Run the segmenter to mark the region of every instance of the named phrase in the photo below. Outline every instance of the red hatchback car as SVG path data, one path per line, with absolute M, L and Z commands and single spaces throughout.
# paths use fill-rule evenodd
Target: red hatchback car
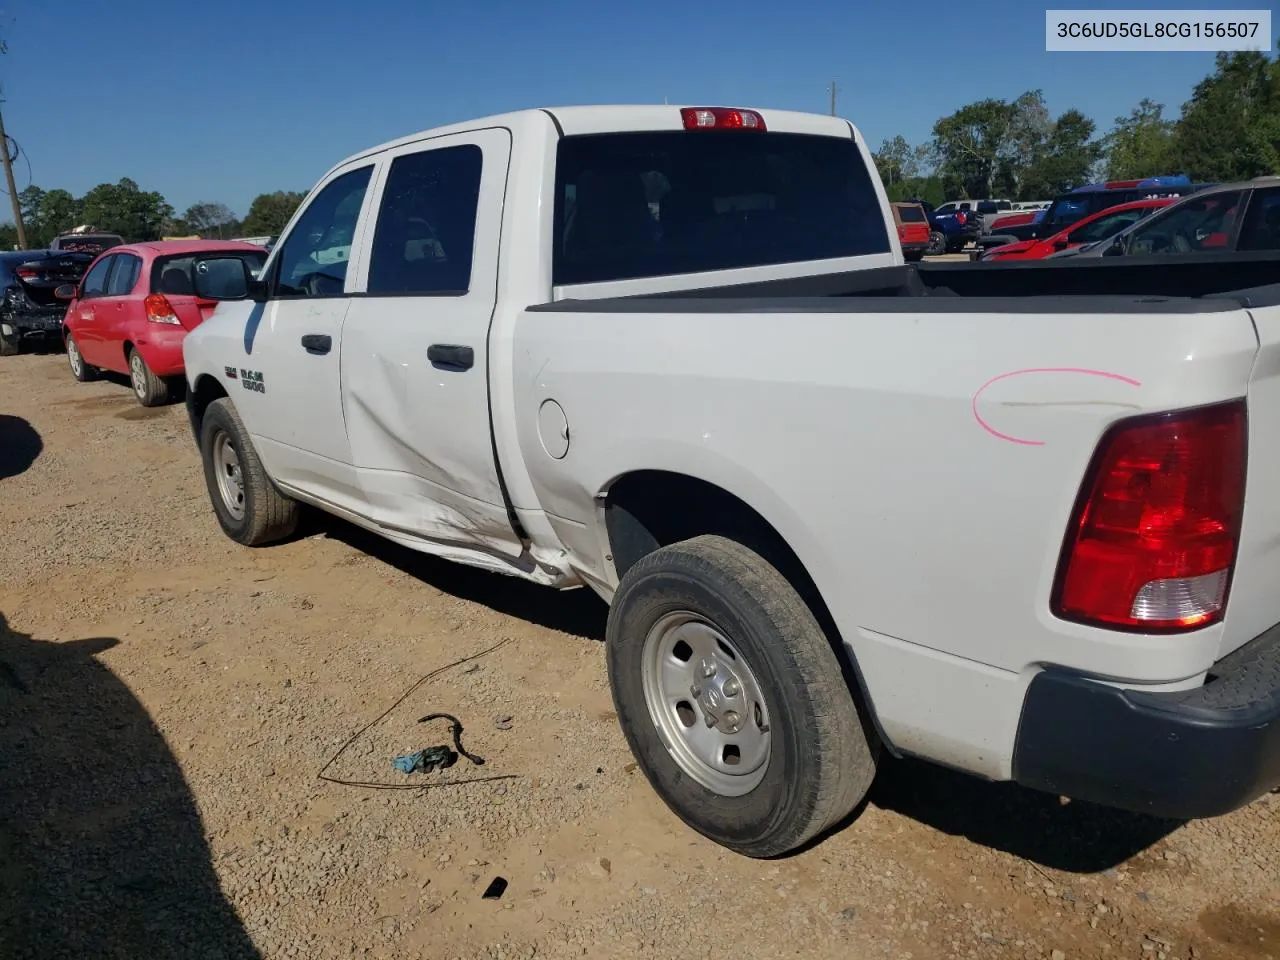
M 80 381 L 93 380 L 99 368 L 128 375 L 139 402 L 146 407 L 168 402 L 172 387 L 184 373 L 182 343 L 185 336 L 211 314 L 218 302 L 194 296 L 193 260 L 199 255 L 217 252 L 240 252 L 254 274 L 264 265 L 267 253 L 262 247 L 236 241 L 163 241 L 116 246 L 102 253 L 89 267 L 78 287 L 63 286 L 56 295 L 70 301 L 63 323 L 63 336 L 72 373 Z

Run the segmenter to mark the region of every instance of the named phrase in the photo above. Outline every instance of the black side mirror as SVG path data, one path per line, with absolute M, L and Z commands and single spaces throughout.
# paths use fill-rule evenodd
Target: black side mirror
M 77 286 L 73 284 L 62 284 L 55 288 L 54 293 L 55 299 L 66 301 L 70 301 L 76 299 L 78 293 Z
M 1067 238 L 1062 238 L 1055 241 L 1054 246 L 1055 250 L 1062 250 L 1066 248 L 1071 241 Z
M 196 258 L 193 263 L 193 280 L 196 297 L 217 301 L 231 301 L 247 299 L 258 301 L 266 300 L 266 285 L 254 277 L 246 261 L 242 257 L 210 255 Z

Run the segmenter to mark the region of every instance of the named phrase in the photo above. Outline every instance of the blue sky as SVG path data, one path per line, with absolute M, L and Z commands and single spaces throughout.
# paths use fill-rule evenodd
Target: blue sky
M 858 125 L 873 147 L 900 132 L 914 143 L 926 140 L 935 119 L 981 97 L 1011 98 L 1039 86 L 1053 112 L 1077 106 L 1105 128 L 1144 96 L 1163 102 L 1174 116 L 1196 82 L 1212 69 L 1212 53 L 1045 53 L 1044 5 L 1016 0 L 860 4 L 827 0 L 611 3 L 580 0 L 360 3 L 349 0 L 221 0 L 209 4 L 184 0 L 42 0 L 6 7 L 0 21 L 10 52 L 0 60 L 6 126 L 29 157 L 34 183 L 81 193 L 98 183 L 130 176 L 144 188 L 162 192 L 179 212 L 195 201 L 222 201 L 242 216 L 254 194 L 277 189 L 305 190 L 333 163 L 356 150 L 427 127 L 511 109 L 575 103 L 680 103 L 773 107 L 827 112 L 831 77 L 839 84 L 838 112 Z M 1128 8 L 1210 7 L 1167 2 L 1111 4 Z M 25 159 L 17 168 L 19 190 L 29 181 Z M 1059 1 L 1053 7 L 1103 6 Z M 1241 1 L 1218 9 L 1263 6 Z

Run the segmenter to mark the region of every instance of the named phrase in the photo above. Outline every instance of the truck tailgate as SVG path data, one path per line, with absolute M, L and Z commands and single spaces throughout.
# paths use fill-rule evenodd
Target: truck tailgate
M 1248 389 L 1248 438 L 1246 496 L 1238 554 L 1223 626 L 1220 656 L 1224 656 L 1280 622 L 1280 306 L 1263 306 L 1249 309 L 1260 342 Z

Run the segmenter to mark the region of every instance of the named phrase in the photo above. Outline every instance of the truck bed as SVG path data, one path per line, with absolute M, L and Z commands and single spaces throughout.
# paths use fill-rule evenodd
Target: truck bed
M 1210 312 L 1280 304 L 1280 250 L 1255 253 L 1228 253 L 984 263 L 931 263 L 878 268 L 658 294 L 591 300 L 561 300 L 529 308 L 555 311 L 717 313 L 752 312 L 990 312 L 1005 313 Z

